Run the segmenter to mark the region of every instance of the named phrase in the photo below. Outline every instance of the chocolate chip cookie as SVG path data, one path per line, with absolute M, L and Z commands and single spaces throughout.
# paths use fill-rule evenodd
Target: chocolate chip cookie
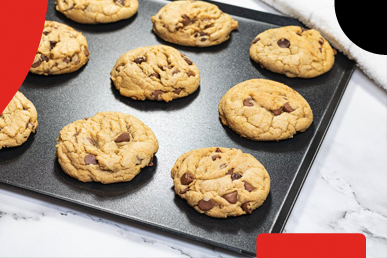
M 307 101 L 297 92 L 291 88 L 281 83 L 264 79 L 252 79 L 238 84 L 230 89 L 222 98 L 219 104 L 218 108 L 222 124 L 228 126 L 240 135 L 249 139 L 257 141 L 277 141 L 292 138 L 295 133 L 305 131 L 311 124 L 313 120 L 313 113 Z
M 313 29 L 305 29 L 298 26 L 287 26 L 284 27 L 266 30 L 258 35 L 252 42 L 250 49 L 250 55 L 252 59 L 262 67 L 267 69 L 273 72 L 283 74 L 289 77 L 312 78 L 323 74 L 329 71 L 332 67 L 334 63 L 336 51 L 332 49 L 328 41 L 323 38 L 319 32 Z
M 0 115 L 0 151 L 2 148 L 19 146 L 27 141 L 31 133 L 35 133 L 35 131 L 38 125 L 37 116 L 37 111 L 35 107 L 32 102 L 25 97 L 22 93 L 18 91 L 12 99 L 5 109 Z
M 161 8 L 157 14 L 151 18 L 153 25 L 153 30 L 158 36 L 166 41 L 177 44 L 187 46 L 202 47 L 206 47 L 219 44 L 229 39 L 231 32 L 238 28 L 238 22 L 234 20 L 227 14 L 222 12 L 216 5 L 200 1 L 174 1 Z
M 87 63 L 89 56 L 88 46 L 86 38 L 79 32 L 64 24 L 52 21 L 45 21 L 44 28 L 38 50 L 30 70 L 31 73 L 42 75 L 55 75 L 69 73 L 73 72 L 77 70 Z
M 62 129 L 57 140 L 56 153 L 60 165 L 65 173 L 83 182 L 88 182 L 93 181 L 105 184 L 120 182 L 130 181 L 139 173 L 142 168 L 153 165 L 152 161 L 154 155 L 158 149 L 158 142 L 152 130 L 137 118 L 130 115 L 118 112 L 100 112 L 91 118 L 87 118 L 73 122 Z
M 161 45 L 137 48 L 126 53 L 120 57 L 111 71 L 111 78 L 117 90 L 124 96 L 137 100 L 145 100 L 145 99 L 168 102 L 175 99 L 184 97 L 196 91 L 200 83 L 200 75 L 198 67 L 189 58 L 172 47 Z
M 137 12 L 138 8 L 138 0 L 56 0 L 56 10 L 64 14 L 68 18 L 76 22 L 86 24 L 108 23 L 130 18 Z
M 212 217 L 221 218 L 246 214 L 251 214 L 253 210 L 257 208 L 263 204 L 269 193 L 270 189 L 270 177 L 263 165 L 255 158 L 251 154 L 244 153 L 240 150 L 231 148 L 211 147 L 193 150 L 184 154 L 178 158 L 171 172 L 175 193 L 187 201 L 190 206 L 194 207 L 196 211 Z

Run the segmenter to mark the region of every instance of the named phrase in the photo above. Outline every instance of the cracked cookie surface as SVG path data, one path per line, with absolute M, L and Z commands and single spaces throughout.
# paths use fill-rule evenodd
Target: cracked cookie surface
M 42 75 L 55 75 L 69 73 L 73 72 L 85 65 L 89 58 L 88 44 L 86 38 L 79 32 L 64 24 L 52 21 L 45 21 L 44 28 L 38 50 L 30 70 L 31 73 Z
M 216 147 L 209 147 L 190 151 L 179 157 L 171 171 L 171 176 L 173 180 L 175 193 L 187 201 L 190 206 L 194 207 L 196 211 L 212 217 L 221 218 L 246 214 L 251 214 L 253 210 L 262 205 L 268 196 L 270 189 L 270 177 L 263 165 L 254 157 L 237 149 Z
M 130 18 L 137 12 L 138 8 L 138 0 L 56 0 L 56 10 L 64 14 L 68 18 L 79 23 L 87 24 L 108 23 Z
M 158 142 L 152 130 L 141 121 L 135 117 L 130 115 L 118 112 L 100 112 L 91 118 L 87 118 L 73 122 L 62 129 L 57 140 L 56 150 L 56 154 L 58 161 L 64 172 L 80 181 L 85 182 L 95 181 L 105 184 L 130 181 L 140 172 L 142 168 L 153 165 L 152 161 L 154 155 L 158 149 Z
M 145 99 L 168 102 L 174 99 L 185 97 L 197 90 L 200 83 L 200 75 L 198 67 L 186 56 L 174 48 L 163 45 L 157 45 L 148 47 L 141 47 L 130 51 L 122 55 L 117 61 L 111 72 L 111 78 L 117 90 L 124 96 L 137 100 L 145 100 Z
M 311 124 L 313 120 L 313 113 L 307 101 L 297 92 L 291 88 L 281 83 L 264 79 L 251 79 L 238 84 L 231 88 L 222 98 L 218 107 L 220 117 L 222 124 L 228 126 L 238 134 L 249 139 L 257 141 L 277 141 L 292 138 L 295 133 L 305 131 Z
M 158 36 L 166 41 L 177 44 L 186 46 L 205 47 L 219 44 L 229 39 L 231 32 L 238 28 L 238 22 L 234 20 L 227 14 L 222 12 L 216 5 L 200 1 L 174 1 L 161 8 L 157 14 L 151 18 L 153 25 L 153 30 Z
M 35 107 L 32 102 L 25 97 L 22 93 L 18 91 L 4 110 L 0 115 L 0 149 L 8 147 L 14 147 L 19 146 L 25 142 L 29 137 L 31 133 L 35 133 L 35 131 L 38 125 L 37 116 L 37 112 Z
M 252 59 L 262 67 L 273 72 L 283 74 L 289 77 L 312 78 L 323 74 L 329 71 L 332 67 L 334 63 L 334 56 L 336 52 L 322 36 L 319 32 L 313 29 L 305 29 L 298 26 L 288 26 L 267 30 L 261 33 L 254 39 L 250 48 L 250 55 Z

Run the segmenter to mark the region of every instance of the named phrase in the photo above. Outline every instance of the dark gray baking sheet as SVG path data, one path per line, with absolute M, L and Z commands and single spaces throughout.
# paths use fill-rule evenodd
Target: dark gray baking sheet
M 255 238 L 260 233 L 281 232 L 328 127 L 354 68 L 354 63 L 339 53 L 332 70 L 322 76 L 311 79 L 292 79 L 262 69 L 249 58 L 249 49 L 251 42 L 258 33 L 270 28 L 300 23 L 292 19 L 218 3 L 219 7 L 239 21 L 239 28 L 227 42 L 217 46 L 206 48 L 183 47 L 165 42 L 153 34 L 150 18 L 169 1 L 155 0 L 140 1 L 139 13 L 128 20 L 102 25 L 84 25 L 73 22 L 55 10 L 55 0 L 49 0 L 47 18 L 67 24 L 80 31 L 87 37 L 90 53 L 90 60 L 85 67 L 71 74 L 47 77 L 28 74 L 20 90 L 37 106 L 39 126 L 36 134 L 31 136 L 25 144 L 16 148 L 0 150 L 0 182 L 32 191 L 111 214 L 162 230 L 238 252 L 255 255 Z M 154 166 L 146 168 L 130 182 L 107 185 L 96 183 L 81 183 L 63 173 L 54 154 L 56 141 L 60 130 L 73 121 L 92 116 L 100 111 L 120 111 L 136 116 L 152 129 L 159 141 L 160 148 L 154 160 Z M 233 147 L 252 154 L 265 166 L 271 177 L 271 191 L 264 205 L 249 215 L 225 219 L 214 219 L 198 213 L 183 200 L 174 194 L 170 170 L 179 156 L 187 151 L 210 146 Z M 292 139 L 276 142 L 254 142 L 241 137 L 220 123 L 217 109 L 219 101 L 229 88 L 241 82 L 253 78 L 265 78 L 285 83 L 303 95 L 313 109 L 314 122 L 306 132 L 298 134 Z M 167 103 L 147 101 L 136 101 L 121 96 L 110 81 L 110 72 L 116 61 L 124 53 L 135 48 L 163 43 L 173 46 L 185 54 L 199 67 L 201 74 L 201 84 L 198 90 L 190 96 Z

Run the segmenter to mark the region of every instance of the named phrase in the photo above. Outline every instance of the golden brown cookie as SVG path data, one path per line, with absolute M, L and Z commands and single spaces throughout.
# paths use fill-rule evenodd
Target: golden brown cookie
M 37 116 L 37 112 L 35 107 L 32 102 L 25 97 L 22 93 L 18 91 L 12 99 L 5 109 L 0 115 L 0 149 L 8 147 L 13 147 L 18 146 L 24 143 L 29 137 L 31 133 L 35 133 L 35 131 L 38 125 Z
M 246 214 L 251 214 L 253 210 L 261 206 L 268 196 L 270 189 L 270 177 L 266 170 L 260 162 L 250 154 L 244 153 L 240 150 L 231 148 L 226 148 L 212 147 L 193 150 L 184 154 L 178 158 L 171 172 L 171 176 L 173 180 L 175 193 L 187 201 L 190 206 L 194 207 L 196 211 L 212 217 L 221 218 Z
M 231 32 L 238 28 L 238 22 L 234 20 L 227 14 L 222 12 L 216 5 L 201 1 L 174 1 L 161 8 L 157 14 L 152 17 L 153 26 L 153 30 L 158 36 L 166 41 L 185 46 L 205 47 L 217 45 L 229 39 Z
M 106 23 L 114 22 L 132 17 L 136 13 L 138 9 L 138 0 L 56 0 L 56 10 L 64 14 L 68 18 L 79 23 L 89 24 Z
M 158 149 L 158 142 L 152 130 L 137 118 L 130 115 L 118 112 L 101 112 L 90 118 L 88 118 L 76 121 L 64 127 L 61 131 L 57 140 L 56 153 L 60 165 L 65 173 L 83 182 L 87 182 L 94 181 L 106 184 L 120 182 L 124 182 L 132 180 L 144 167 L 153 165 L 152 161 L 154 155 Z
M 30 70 L 31 73 L 42 75 L 55 75 L 69 73 L 73 72 L 77 70 L 87 63 L 89 56 L 88 45 L 85 37 L 79 32 L 64 24 L 52 21 L 45 21 L 44 28 L 38 50 Z
M 119 90 L 121 95 L 137 100 L 145 100 L 145 99 L 169 102 L 174 99 L 185 97 L 197 90 L 200 83 L 200 75 L 198 67 L 186 56 L 174 48 L 163 45 L 157 45 L 153 46 L 137 48 L 122 55 L 117 61 L 111 72 L 111 78 L 117 90 Z
M 313 29 L 304 29 L 298 26 L 288 26 L 267 30 L 261 33 L 254 39 L 250 48 L 250 55 L 253 60 L 264 68 L 276 73 L 284 74 L 289 77 L 312 78 L 323 74 L 329 71 L 332 67 L 334 63 L 334 56 L 336 52 L 331 47 L 329 43 L 323 38 L 319 32 Z
M 264 79 L 252 79 L 238 84 L 230 89 L 222 98 L 218 106 L 221 122 L 229 127 L 240 135 L 249 139 L 257 141 L 277 141 L 293 137 L 294 134 L 305 131 L 311 124 L 313 120 L 313 113 L 308 103 L 299 93 L 287 86 L 281 83 Z

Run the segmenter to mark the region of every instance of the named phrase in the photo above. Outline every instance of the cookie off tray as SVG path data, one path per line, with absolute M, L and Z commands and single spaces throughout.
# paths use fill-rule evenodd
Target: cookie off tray
M 34 103 L 38 113 L 39 127 L 22 146 L 0 150 L 0 182 L 120 217 L 147 226 L 238 252 L 256 255 L 256 236 L 263 233 L 282 231 L 331 121 L 356 64 L 340 53 L 336 54 L 333 68 L 327 73 L 312 79 L 289 78 L 263 69 L 250 58 L 249 51 L 252 40 L 260 33 L 271 28 L 290 25 L 304 26 L 294 19 L 241 8 L 219 3 L 215 3 L 222 11 L 231 15 L 239 24 L 238 30 L 231 33 L 231 38 L 222 44 L 206 48 L 185 47 L 165 42 L 153 33 L 151 17 L 170 1 L 156 0 L 140 1 L 138 12 L 130 19 L 108 24 L 86 25 L 73 22 L 55 10 L 55 0 L 49 0 L 46 20 L 56 21 L 69 25 L 86 36 L 89 45 L 90 59 L 84 67 L 73 73 L 55 76 L 40 76 L 29 73 L 19 90 Z M 159 141 L 159 149 L 153 160 L 154 166 L 145 168 L 130 182 L 105 185 L 98 183 L 82 183 L 63 172 L 55 156 L 57 138 L 62 128 L 75 121 L 104 111 L 117 111 L 135 116 L 151 128 Z M 271 190 L 265 203 L 250 215 L 221 219 L 213 218 L 197 212 L 182 199 L 174 193 L 171 170 L 178 157 L 191 150 L 207 147 L 237 148 L 252 155 L 264 165 L 271 178 Z M 218 102 L 230 88 L 241 82 L 256 78 L 268 79 L 283 83 L 299 92 L 309 103 L 313 111 L 314 120 L 310 128 L 290 139 L 277 142 L 257 142 L 243 138 L 219 121 Z M 136 48 L 159 44 L 172 46 L 190 58 L 199 67 L 201 78 L 199 89 L 189 96 L 169 102 L 137 101 L 120 95 L 110 79 L 110 72 L 118 59 L 123 53 Z

